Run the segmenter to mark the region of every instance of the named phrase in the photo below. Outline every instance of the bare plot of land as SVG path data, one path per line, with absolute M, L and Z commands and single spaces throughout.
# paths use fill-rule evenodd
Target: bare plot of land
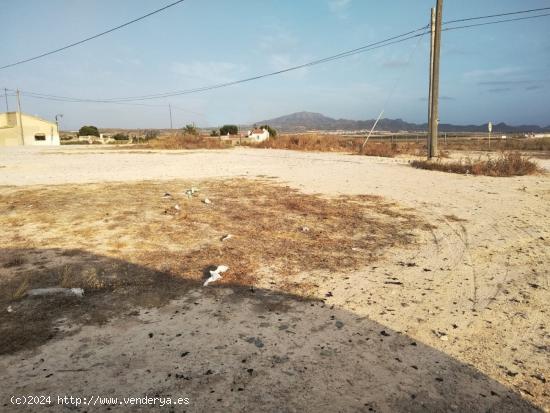
M 548 269 L 550 181 L 546 175 L 514 178 L 467 177 L 413 169 L 401 161 L 330 154 L 250 150 L 133 153 L 71 148 L 67 150 L 16 150 L 0 155 L 2 193 L 2 307 L 13 306 L 1 316 L 6 355 L 0 358 L 6 392 L 95 393 L 123 396 L 157 393 L 190 396 L 190 411 L 262 409 L 268 411 L 326 410 L 357 411 L 447 411 L 528 411 L 548 408 Z M 85 297 L 22 298 L 25 289 L 42 286 L 85 287 Z M 223 263 L 231 268 L 218 287 L 200 288 L 204 269 Z M 199 196 L 189 199 L 182 192 L 193 185 L 200 188 Z

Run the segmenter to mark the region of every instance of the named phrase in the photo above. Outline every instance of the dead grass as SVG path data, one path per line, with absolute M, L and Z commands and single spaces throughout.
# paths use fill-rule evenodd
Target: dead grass
M 24 257 L 18 256 L 13 256 L 15 257 L 11 257 L 8 261 L 4 263 L 4 267 L 7 268 L 14 267 L 18 267 L 22 265 L 26 262 Z
M 221 281 L 208 288 L 222 286 L 267 288 L 307 298 L 316 297 L 316 287 L 302 275 L 317 271 L 328 271 L 334 276 L 368 265 L 394 246 L 414 244 L 417 230 L 429 229 L 429 225 L 413 213 L 377 197 L 367 195 L 330 198 L 300 192 L 291 188 L 262 181 L 229 180 L 219 181 L 72 185 L 6 191 L 0 206 L 0 234 L 7 249 L 0 250 L 0 267 L 5 267 L 17 256 L 26 261 L 25 272 L 11 265 L 3 269 L 4 275 L 0 280 L 0 309 L 13 304 L 15 312 L 0 311 L 0 353 L 14 351 L 43 343 L 55 334 L 54 320 L 65 317 L 87 323 L 101 323 L 133 306 L 158 306 L 181 294 L 183 289 L 201 284 L 211 268 L 223 264 L 230 268 Z M 59 286 L 67 288 L 81 287 L 85 290 L 84 298 L 64 297 L 25 298 L 27 289 Z M 199 195 L 188 199 L 184 191 L 192 186 L 200 187 Z M 232 234 L 231 240 L 220 241 L 225 234 Z M 213 202 L 209 205 L 203 203 L 204 196 Z M 168 191 L 172 196 L 162 197 Z
M 501 153 L 498 157 L 494 158 L 481 159 L 473 160 L 468 158 L 458 161 L 423 161 L 415 160 L 410 163 L 415 168 L 462 174 L 483 175 L 497 177 L 519 176 L 536 174 L 542 172 L 540 167 L 528 157 L 522 155 L 518 152 L 508 152 L 506 153 Z
M 425 153 L 422 144 L 418 144 L 411 142 L 402 142 L 398 143 L 369 141 L 363 148 L 364 137 L 345 137 L 334 135 L 312 134 L 297 134 L 293 135 L 282 135 L 275 138 L 250 146 L 261 148 L 283 149 L 305 151 L 334 152 L 341 152 L 356 153 L 368 156 L 393 157 L 401 154 L 420 155 Z
M 441 137 L 439 140 L 440 147 L 450 150 L 494 151 L 537 151 L 550 152 L 550 138 L 545 138 L 529 139 L 525 138 L 491 139 L 490 144 L 488 139 L 448 139 L 447 144 Z
M 357 138 L 343 138 L 333 135 L 309 134 L 294 134 L 290 135 L 281 135 L 263 142 L 250 145 L 255 147 L 262 148 L 283 149 L 305 151 L 336 152 L 357 152 L 359 148 L 359 142 Z
M 396 245 L 408 244 L 414 240 L 411 230 L 425 224 L 414 215 L 376 197 L 366 196 L 328 198 L 300 193 L 293 189 L 266 183 L 234 180 L 202 183 L 200 197 L 187 198 L 183 192 L 191 183 L 157 184 L 153 183 L 65 186 L 48 189 L 17 191 L 17 195 L 7 196 L 0 212 L 11 211 L 0 218 L 6 244 L 13 248 L 24 247 L 22 239 L 40 246 L 45 239 L 57 241 L 52 246 L 64 249 L 82 249 L 123 259 L 180 277 L 197 281 L 203 277 L 204 269 L 212 265 L 224 264 L 232 267 L 223 282 L 247 285 L 254 284 L 263 270 L 280 277 L 289 277 L 301 271 L 325 270 L 338 272 L 366 265 L 386 249 Z M 90 276 L 85 285 L 101 285 L 101 280 Z M 63 285 L 77 286 L 74 282 L 63 275 Z M 234 235 L 231 240 L 223 242 L 219 239 L 226 233 Z M 200 201 L 203 197 L 212 199 L 211 206 Z M 168 191 L 174 196 L 166 199 L 161 196 Z M 33 231 L 38 225 L 43 229 L 39 232 Z M 23 233 L 28 236 L 21 238 L 15 236 Z M 26 205 L 34 205 L 31 212 Z
M 180 133 L 154 139 L 144 144 L 134 146 L 137 148 L 150 149 L 225 149 L 231 147 L 231 145 L 219 139 L 204 137 L 198 135 L 184 134 Z

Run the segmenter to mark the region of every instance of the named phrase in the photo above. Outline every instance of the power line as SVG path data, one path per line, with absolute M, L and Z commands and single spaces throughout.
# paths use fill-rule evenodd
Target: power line
M 491 18 L 498 17 L 513 15 L 529 13 L 547 10 L 550 10 L 550 7 L 543 7 L 545 8 L 541 8 L 526 10 L 497 14 L 481 16 L 467 18 L 459 19 L 448 21 L 443 22 L 444 25 L 447 24 L 462 22 L 476 20 Z
M 67 49 L 81 44 L 112 32 L 144 19 L 167 9 L 185 1 L 186 0 L 178 0 L 159 9 L 153 11 L 147 14 L 115 27 L 105 31 L 81 40 L 51 51 L 43 53 L 39 55 L 19 61 L 9 64 L 2 66 L 0 66 L 0 70 L 4 69 L 35 60 Z
M 550 16 L 550 13 L 544 13 L 546 14 L 541 14 L 533 16 L 522 17 L 509 19 L 500 20 L 491 22 L 486 22 L 460 26 L 443 28 L 443 31 L 449 31 L 453 30 L 470 28 L 474 27 L 490 25 L 509 22 L 510 22 L 533 19 L 537 18 Z
M 427 25 L 423 27 L 395 36 L 363 46 L 349 50 L 330 56 L 292 67 L 235 81 L 228 82 L 212 85 L 191 89 L 139 96 L 104 99 L 86 99 L 70 97 L 43 94 L 32 92 L 24 92 L 25 96 L 47 99 L 76 102 L 118 103 L 132 101 L 157 99 L 182 95 L 221 88 L 273 76 L 317 65 L 383 47 L 402 42 L 422 36 L 427 33 L 426 31 Z
M 25 96 L 44 99 L 72 102 L 107 103 L 124 103 L 165 98 L 195 93 L 222 88 L 252 81 L 278 75 L 292 71 L 301 69 L 344 58 L 394 44 L 399 43 L 422 36 L 428 32 L 425 30 L 428 26 L 423 27 L 376 42 L 327 57 L 299 65 L 268 73 L 258 75 L 243 79 L 191 89 L 138 96 L 103 99 L 88 99 L 50 95 L 32 92 L 22 92 Z M 550 15 L 549 13 L 532 16 L 528 16 L 460 26 L 443 28 L 444 31 L 456 30 L 488 25 L 545 17 Z M 493 16 L 480 16 L 446 22 L 447 25 L 453 22 L 473 20 L 492 17 Z M 502 14 L 494 16 L 499 16 L 537 11 L 543 9 L 534 9 Z M 142 103 L 139 105 L 146 105 Z
M 27 97 L 45 100 L 72 103 L 106 103 L 132 106 L 151 107 L 166 108 L 169 104 L 153 104 L 130 102 L 104 101 L 95 101 L 81 100 L 50 95 L 45 95 L 37 94 L 30 92 L 22 92 L 21 90 L 21 95 Z M 180 111 L 204 117 L 206 117 L 206 115 L 202 113 L 179 107 L 180 106 L 171 105 L 172 109 L 180 110 Z M 17 96 L 13 93 L 6 96 Z

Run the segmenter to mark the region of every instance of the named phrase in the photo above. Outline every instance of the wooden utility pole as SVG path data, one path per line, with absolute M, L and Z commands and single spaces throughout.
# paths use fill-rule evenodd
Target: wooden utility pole
M 432 113 L 432 102 L 433 74 L 433 66 L 434 50 L 435 28 L 435 8 L 431 8 L 430 32 L 431 34 L 430 38 L 431 42 L 430 51 L 429 74 L 429 85 L 428 108 L 428 113 L 427 136 L 427 153 L 429 159 L 431 150 L 431 135 Z
M 440 59 L 441 37 L 443 6 L 443 0 L 437 0 L 434 20 L 434 11 L 432 8 L 431 31 L 431 46 L 432 44 L 430 63 L 430 94 L 429 125 L 428 159 L 438 156 L 438 134 L 439 112 L 439 81 Z
M 18 89 L 16 92 L 17 101 L 18 115 L 20 128 L 21 142 L 24 147 L 25 144 L 24 137 L 24 133 L 22 121 L 21 105 L 20 100 L 20 93 Z

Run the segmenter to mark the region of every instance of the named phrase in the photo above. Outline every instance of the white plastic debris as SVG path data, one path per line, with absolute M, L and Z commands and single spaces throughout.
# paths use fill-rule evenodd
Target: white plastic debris
M 212 203 L 208 198 L 204 198 L 203 203 L 207 204 L 207 205 Z
M 26 292 L 28 296 L 40 296 L 60 294 L 69 295 L 74 295 L 80 297 L 82 297 L 85 291 L 81 288 L 59 288 L 53 287 L 51 288 L 44 288 L 32 289 Z
M 230 268 L 224 265 L 220 265 L 214 270 L 210 270 L 210 272 L 211 276 L 205 281 L 203 285 L 204 287 L 211 283 L 216 281 L 222 278 L 222 273 L 226 272 L 226 271 Z
M 233 236 L 231 234 L 227 234 L 225 235 L 221 238 L 222 243 L 224 241 L 226 241 L 232 238 Z
M 174 210 L 175 208 L 178 212 L 179 211 L 181 210 L 181 206 L 180 208 L 179 204 L 177 204 L 174 206 Z
M 7 312 L 10 313 L 12 313 L 14 311 L 12 307 L 13 306 L 8 306 L 7 308 Z
M 302 228 L 301 226 L 301 231 L 304 232 L 308 232 L 310 231 L 309 227 L 305 226 L 303 226 Z
M 187 196 L 188 198 L 192 198 L 192 197 L 196 192 L 200 192 L 198 191 L 200 190 L 194 187 L 193 187 L 191 188 L 184 191 L 186 192 L 184 192 Z

